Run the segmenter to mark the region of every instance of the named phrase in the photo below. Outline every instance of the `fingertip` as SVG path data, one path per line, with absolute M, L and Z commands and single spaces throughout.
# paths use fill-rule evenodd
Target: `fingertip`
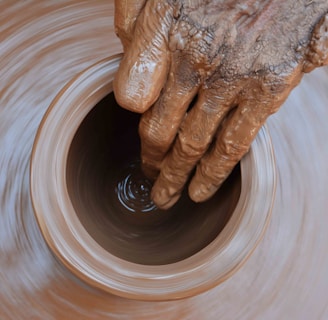
M 142 8 L 144 8 L 140 14 L 135 25 L 133 36 L 128 46 L 124 46 L 126 50 L 113 84 L 115 97 L 118 103 L 124 108 L 131 111 L 139 113 L 143 113 L 151 107 L 158 98 L 167 78 L 170 55 L 167 47 L 169 30 L 171 26 L 171 15 L 172 7 L 168 4 L 159 6 L 156 2 L 150 1 L 141 1 L 137 2 L 137 9 L 129 8 L 133 1 L 125 2 L 124 3 L 118 2 L 117 24 L 124 32 L 130 28 L 125 25 L 127 15 L 132 14 L 132 23 L 134 26 L 135 12 L 139 13 Z M 119 14 L 123 14 L 123 19 Z
M 303 72 L 310 72 L 315 68 L 328 65 L 328 13 L 326 13 L 320 20 L 315 27 L 306 53 L 306 59 L 303 68 Z
M 154 203 L 159 209 L 166 210 L 172 207 L 179 199 L 181 195 L 180 193 L 176 193 L 175 190 L 170 190 L 170 188 L 163 187 L 159 187 L 161 186 L 155 184 L 152 190 L 152 195 L 151 193 L 152 200 Z
M 149 109 L 155 102 L 158 98 L 167 79 L 170 57 L 164 41 L 160 46 L 156 46 L 151 42 L 144 43 L 142 37 L 135 37 L 124 55 L 114 79 L 113 87 L 116 100 L 122 107 L 128 110 L 139 113 L 143 113 Z
M 123 108 L 133 112 L 139 113 L 143 113 L 150 108 L 151 105 L 155 102 L 157 97 L 146 91 L 143 84 L 147 80 L 140 78 L 140 76 L 135 75 L 131 78 L 129 70 L 123 66 L 124 62 L 123 60 L 119 69 L 114 79 L 113 86 L 114 95 L 117 103 Z
M 203 202 L 207 200 L 213 196 L 219 188 L 221 186 L 216 186 L 209 182 L 204 181 L 198 177 L 196 172 L 196 174 L 193 178 L 188 187 L 188 193 L 191 200 L 197 203 Z

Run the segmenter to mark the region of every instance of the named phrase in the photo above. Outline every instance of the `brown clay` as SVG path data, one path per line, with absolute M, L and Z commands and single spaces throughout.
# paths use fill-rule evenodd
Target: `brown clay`
M 131 36 L 125 48 L 125 55 L 116 78 L 115 93 L 119 103 L 127 109 L 144 113 L 140 125 L 143 167 L 146 174 L 156 180 L 152 192 L 152 197 L 157 206 L 167 209 L 176 203 L 194 168 L 198 167 L 189 186 L 189 195 L 196 202 L 205 201 L 216 192 L 236 164 L 247 152 L 259 129 L 270 115 L 278 110 L 292 90 L 301 80 L 303 73 L 328 63 L 328 38 L 327 34 L 328 4 L 326 0 L 317 1 L 271 0 L 260 1 L 248 0 L 243 1 L 229 0 L 197 1 L 153 1 L 147 1 L 143 9 L 135 10 L 133 21 L 127 16 Z M 116 7 L 116 14 L 121 18 L 126 10 Z M 122 19 L 118 19 L 117 29 L 122 30 Z M 145 1 L 135 0 L 141 6 Z M 194 99 L 194 107 L 189 107 Z
M 111 91 L 113 77 L 119 65 L 119 56 L 113 56 L 92 66 L 71 81 L 55 98 L 41 124 L 36 137 L 31 159 L 31 195 L 37 219 L 46 241 L 55 254 L 73 273 L 93 286 L 121 296 L 141 300 L 167 300 L 180 299 L 198 294 L 222 282 L 235 273 L 255 249 L 265 230 L 269 220 L 274 196 L 276 176 L 273 153 L 268 133 L 264 129 L 259 135 L 250 152 L 240 164 L 241 180 L 238 168 L 215 197 L 205 204 L 195 204 L 185 195 L 175 207 L 168 211 L 158 210 L 150 200 L 151 186 L 135 160 L 139 158 L 139 144 L 137 132 L 138 117 L 134 114 L 124 111 L 114 101 L 113 94 L 94 106 L 107 93 Z M 46 180 L 43 172 L 48 172 Z M 258 163 L 262 164 L 259 171 Z
M 326 194 L 328 175 L 326 168 L 328 156 L 327 136 L 328 98 L 326 87 L 328 76 L 327 69 L 317 70 L 305 77 L 300 85 L 292 93 L 282 109 L 268 120 L 268 127 L 271 134 L 276 157 L 278 181 L 271 221 L 262 241 L 243 267 L 229 279 L 209 291 L 191 298 L 174 301 L 158 302 L 147 302 L 124 299 L 87 285 L 71 273 L 57 259 L 46 244 L 35 219 L 30 198 L 29 183 L 29 161 L 36 132 L 48 107 L 64 85 L 78 74 L 95 63 L 122 50 L 113 30 L 114 7 L 112 1 L 48 1 L 40 5 L 40 1 L 18 2 L 3 2 L 0 6 L 2 32 L 1 45 L 0 146 L 0 319 L 218 319 L 324 319 L 328 318 L 327 299 L 328 295 L 327 214 L 328 201 Z

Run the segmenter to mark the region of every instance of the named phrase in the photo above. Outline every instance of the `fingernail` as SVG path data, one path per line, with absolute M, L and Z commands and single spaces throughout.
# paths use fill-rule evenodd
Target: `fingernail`
M 194 182 L 194 180 L 193 179 L 188 188 L 189 196 L 194 202 L 203 202 L 207 200 L 215 194 L 219 187 L 212 184 L 211 183 L 207 184 Z
M 176 192 L 172 197 L 172 192 L 169 192 L 169 190 L 165 188 L 161 188 L 163 189 L 153 191 L 152 194 L 152 199 L 156 206 L 161 209 L 166 210 L 170 208 L 177 202 L 180 197 L 180 194 L 176 194 Z

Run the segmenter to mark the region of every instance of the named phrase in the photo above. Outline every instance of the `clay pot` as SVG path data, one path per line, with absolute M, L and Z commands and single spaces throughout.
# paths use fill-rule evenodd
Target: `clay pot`
M 278 113 L 270 117 L 267 123 L 276 157 L 277 189 L 269 225 L 262 240 L 242 268 L 226 281 L 205 293 L 186 299 L 163 302 L 140 301 L 125 299 L 87 285 L 60 263 L 44 241 L 34 215 L 30 199 L 29 166 L 33 141 L 43 115 L 61 88 L 77 74 L 101 59 L 120 52 L 122 48 L 114 32 L 114 0 L 87 1 L 35 1 L 2 1 L 1 8 L 3 30 L 0 49 L 2 68 L 0 120 L 0 207 L 0 319 L 100 319 L 140 319 L 144 320 L 163 319 L 241 319 L 245 320 L 264 319 L 328 319 L 328 257 L 327 253 L 328 235 L 327 195 L 328 173 L 327 169 L 328 149 L 327 139 L 328 97 L 328 68 L 321 68 L 304 77 L 301 83 L 293 92 Z M 51 181 L 50 168 L 42 178 Z M 50 213 L 55 214 L 57 209 L 53 206 Z M 238 180 L 238 170 L 232 185 Z M 247 174 L 242 167 L 242 175 Z M 73 154 L 70 144 L 69 153 Z
M 137 125 L 139 117 L 118 108 L 112 95 L 112 81 L 120 61 L 120 56 L 113 56 L 95 64 L 70 81 L 55 98 L 42 121 L 35 139 L 31 160 L 31 193 L 35 214 L 44 238 L 52 251 L 69 270 L 89 284 L 119 296 L 142 300 L 171 300 L 196 295 L 217 285 L 233 275 L 251 254 L 263 235 L 270 218 L 271 209 L 274 198 L 276 181 L 274 157 L 269 134 L 265 127 L 261 130 L 248 153 L 215 197 L 208 202 L 198 205 L 192 203 L 186 195 L 174 208 L 168 211 L 155 210 L 150 204 L 147 210 L 133 210 L 118 199 L 117 186 L 129 176 L 136 166 L 129 166 L 129 162 L 138 157 Z M 127 138 L 121 138 L 126 132 Z

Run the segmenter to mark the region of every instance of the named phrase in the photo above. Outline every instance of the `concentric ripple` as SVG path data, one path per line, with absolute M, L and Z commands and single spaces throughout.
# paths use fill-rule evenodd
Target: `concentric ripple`
M 326 231 L 328 223 L 327 171 L 328 147 L 327 141 L 328 95 L 327 87 L 328 73 L 323 68 L 307 77 L 290 98 L 287 103 L 269 122 L 269 128 L 272 135 L 280 180 L 270 226 L 262 242 L 242 269 L 226 282 L 208 292 L 190 299 L 157 303 L 122 299 L 89 287 L 77 279 L 55 259 L 46 246 L 34 218 L 29 193 L 29 175 L 27 170 L 33 141 L 41 119 L 58 91 L 71 79 L 86 68 L 98 61 L 122 50 L 114 34 L 113 22 L 114 0 L 82 1 L 73 0 L 21 1 L 1 1 L 0 8 L 1 24 L 0 143 L 0 319 L 8 320 L 41 319 L 118 319 L 122 320 L 139 319 L 147 320 L 156 319 L 328 319 L 328 257 L 327 253 L 328 235 Z
M 157 209 L 156 205 L 155 205 L 151 199 L 151 195 L 152 181 L 145 176 L 142 171 L 140 167 L 140 162 L 136 162 L 129 165 L 126 170 L 124 170 L 122 175 L 122 179 L 118 181 L 115 192 L 121 205 L 131 212 L 135 213 L 148 213 L 153 211 Z

